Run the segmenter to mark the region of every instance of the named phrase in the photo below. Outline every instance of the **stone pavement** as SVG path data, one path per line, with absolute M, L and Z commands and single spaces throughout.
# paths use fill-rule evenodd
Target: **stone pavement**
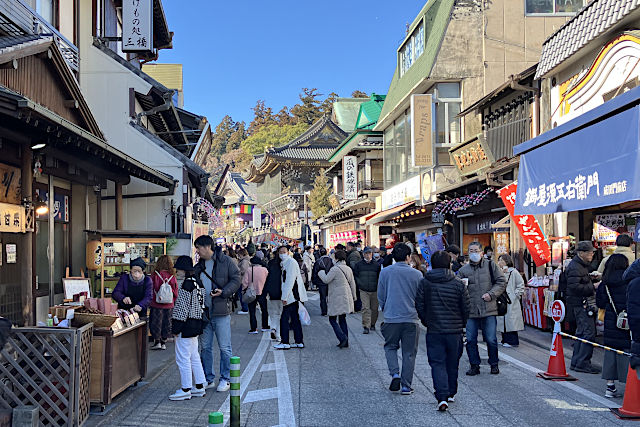
M 482 374 L 476 377 L 465 377 L 464 372 L 469 367 L 465 354 L 461 360 L 459 392 L 447 413 L 436 412 L 431 376 L 426 357 L 425 338 L 421 335 L 414 382 L 415 394 L 409 397 L 390 393 L 387 389 L 390 379 L 386 366 L 380 332 L 362 335 L 359 314 L 348 315 L 350 334 L 350 349 L 336 349 L 337 342 L 327 319 L 320 316 L 316 295 L 307 305 L 312 318 L 312 324 L 304 328 L 306 349 L 273 352 L 268 335 L 248 335 L 248 317 L 234 314 L 232 318 L 232 336 L 234 353 L 242 358 L 242 426 L 343 426 L 364 425 L 377 426 L 472 425 L 476 426 L 515 425 L 547 426 L 558 425 L 623 425 L 608 411 L 608 406 L 620 406 L 621 399 L 610 400 L 603 397 L 604 381 L 597 375 L 576 374 L 580 381 L 574 383 L 545 381 L 536 377 L 535 372 L 546 369 L 548 352 L 543 343 L 545 334 L 550 339 L 550 334 L 527 331 L 519 348 L 501 349 L 501 375 L 489 375 L 486 360 L 481 368 Z M 208 392 L 205 397 L 181 402 L 171 402 L 166 397 L 179 387 L 179 376 L 175 365 L 171 364 L 157 378 L 138 390 L 132 389 L 123 396 L 118 409 L 103 417 L 92 416 L 87 425 L 122 426 L 206 426 L 208 412 L 228 408 L 228 393 Z M 570 345 L 565 342 L 565 354 L 570 352 Z M 486 357 L 486 349 L 480 353 Z

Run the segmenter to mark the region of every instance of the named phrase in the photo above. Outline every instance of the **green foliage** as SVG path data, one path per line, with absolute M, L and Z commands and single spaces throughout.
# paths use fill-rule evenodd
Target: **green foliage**
M 359 90 L 356 90 L 352 92 L 351 97 L 354 98 L 367 98 L 370 96 L 367 94 Z
M 241 147 L 245 152 L 251 155 L 255 155 L 262 154 L 266 147 L 272 146 L 277 147 L 286 144 L 304 132 L 309 126 L 302 122 L 297 124 L 293 124 L 280 125 L 276 124 L 264 125 L 242 142 Z
M 325 170 L 321 168 L 320 172 L 314 181 L 314 186 L 309 195 L 309 206 L 315 218 L 319 218 L 327 213 L 330 207 L 329 198 L 331 194 L 331 190 L 328 181 Z
M 302 103 L 296 105 L 291 109 L 291 113 L 296 117 L 298 121 L 310 125 L 323 116 L 322 103 L 318 98 L 323 94 L 319 94 L 317 88 L 302 88 L 303 92 L 298 95 Z

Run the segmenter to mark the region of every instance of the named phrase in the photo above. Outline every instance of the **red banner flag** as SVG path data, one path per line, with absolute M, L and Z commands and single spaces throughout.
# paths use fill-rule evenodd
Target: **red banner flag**
M 513 183 L 501 189 L 498 193 L 509 213 L 512 220 L 517 226 L 521 236 L 525 243 L 531 255 L 534 262 L 538 267 L 551 261 L 551 252 L 549 244 L 544 238 L 540 225 L 533 215 L 514 215 L 516 197 L 517 183 Z

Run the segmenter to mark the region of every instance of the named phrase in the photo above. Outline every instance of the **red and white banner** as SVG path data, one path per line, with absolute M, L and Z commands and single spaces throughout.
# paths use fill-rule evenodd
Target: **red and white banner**
M 514 182 L 498 191 L 501 198 L 511 217 L 512 221 L 516 224 L 521 235 L 529 251 L 536 266 L 541 266 L 551 261 L 551 252 L 549 244 L 546 240 L 538 222 L 533 215 L 514 215 L 516 197 L 517 183 Z
M 328 248 L 334 248 L 338 244 L 343 243 L 341 244 L 345 244 L 348 242 L 356 242 L 360 240 L 364 242 L 365 236 L 365 231 L 363 230 L 361 231 L 350 231 L 331 234 L 329 236 L 329 243 Z

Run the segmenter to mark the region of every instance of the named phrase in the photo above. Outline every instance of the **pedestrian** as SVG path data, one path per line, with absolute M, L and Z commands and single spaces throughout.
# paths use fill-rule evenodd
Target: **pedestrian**
M 169 397 L 170 400 L 187 400 L 193 397 L 205 397 L 206 378 L 198 349 L 198 338 L 203 331 L 204 289 L 193 276 L 195 271 L 191 257 L 181 256 L 176 260 L 175 269 L 175 275 L 179 289 L 172 316 L 173 320 L 172 325 L 175 338 L 175 356 L 181 380 L 181 388 Z M 196 387 L 192 389 L 194 377 Z
M 279 255 L 282 262 L 282 314 L 280 320 L 281 343 L 274 345 L 274 349 L 304 348 L 302 327 L 298 312 L 300 303 L 304 303 L 308 300 L 306 292 L 298 263 L 290 256 L 287 247 L 281 246 L 278 250 Z M 289 345 L 289 335 L 290 321 L 294 334 L 295 344 Z
M 484 249 L 484 258 L 488 260 L 491 260 L 493 255 L 493 251 L 492 247 L 488 246 L 487 245 Z
M 282 311 L 282 289 L 281 278 L 282 276 L 281 261 L 277 253 L 271 253 L 272 256 L 267 265 L 268 275 L 263 290 L 263 294 L 267 299 L 267 306 L 270 317 L 269 323 L 271 326 L 271 339 L 277 342 L 281 340 L 280 333 L 280 322 Z
M 130 272 L 121 275 L 119 280 L 112 293 L 112 297 L 118 304 L 119 309 L 133 310 L 138 313 L 140 317 L 147 318 L 147 311 L 153 299 L 153 286 L 151 278 L 145 274 L 146 264 L 142 258 L 138 257 L 130 261 Z
M 338 348 L 348 348 L 349 344 L 348 339 L 348 330 L 346 320 L 346 314 L 354 312 L 354 302 L 356 298 L 356 286 L 352 271 L 346 264 L 347 254 L 343 251 L 336 251 L 336 264 L 326 273 L 322 270 L 319 271 L 318 276 L 328 287 L 328 309 L 329 321 L 339 342 Z
M 564 273 L 567 281 L 567 293 L 566 297 L 568 320 L 576 323 L 575 335 L 579 338 L 593 342 L 596 336 L 595 319 L 597 312 L 595 297 L 594 276 L 590 275 L 591 263 L 595 249 L 590 241 L 579 241 L 576 246 L 576 255 L 567 266 Z M 593 352 L 593 345 L 575 341 L 571 360 L 570 369 L 579 372 L 596 374 L 600 373 L 600 369 L 592 365 L 591 360 Z
M 403 239 L 403 243 L 408 246 L 412 254 L 416 253 L 415 248 L 415 246 L 407 236 L 404 236 Z
M 416 310 L 423 325 L 427 328 L 426 341 L 428 362 L 431 367 L 433 383 L 438 410 L 443 411 L 448 410 L 448 402 L 454 402 L 458 386 L 458 374 L 459 362 L 462 352 L 462 334 L 470 313 L 470 302 L 467 289 L 461 279 L 457 277 L 450 267 L 451 263 L 450 253 L 442 251 L 435 251 L 431 257 L 432 270 L 426 273 L 418 288 L 416 300 Z
M 320 253 L 320 249 L 324 246 L 317 244 L 314 247 L 314 254 L 313 252 L 314 257 L 314 261 L 316 261 L 321 257 Z M 326 250 L 325 251 L 326 253 Z
M 524 330 L 524 323 L 521 304 L 521 298 L 524 293 L 525 287 L 524 281 L 518 270 L 514 268 L 513 260 L 509 254 L 501 254 L 497 263 L 505 275 L 507 284 L 506 291 L 511 303 L 507 305 L 507 311 L 506 316 L 497 316 L 497 330 L 501 332 L 501 343 L 503 347 L 517 347 L 519 343 L 518 331 Z
M 382 246 L 381 246 L 378 253 L 374 253 L 374 261 L 376 261 L 382 268 L 386 255 L 387 257 L 387 252 L 386 247 Z
M 363 259 L 354 266 L 353 273 L 359 292 L 362 303 L 362 317 L 363 333 L 368 334 L 371 330 L 375 330 L 375 326 L 378 318 L 378 304 L 377 293 L 378 281 L 381 269 L 381 265 L 373 260 L 374 251 L 370 248 L 365 248 L 363 252 Z
M 616 239 L 616 247 L 613 254 L 621 254 L 625 256 L 628 260 L 630 266 L 635 260 L 635 253 L 631 250 L 631 246 L 634 240 L 628 235 L 624 234 L 619 234 Z M 610 256 L 607 256 L 602 259 L 597 270 L 600 274 L 604 274 L 605 265 Z
M 506 279 L 498 266 L 492 261 L 483 257 L 482 246 L 479 242 L 471 242 L 468 247 L 470 263 L 463 266 L 458 272 L 459 277 L 468 281 L 467 286 L 471 305 L 469 318 L 466 325 L 467 353 L 471 367 L 465 374 L 471 376 L 480 374 L 480 359 L 477 342 L 478 330 L 482 329 L 483 339 L 487 346 L 491 374 L 499 374 L 499 363 L 496 331 L 497 325 L 497 298 L 506 290 Z
M 356 244 L 353 242 L 348 242 L 346 246 L 347 256 L 346 262 L 347 266 L 353 269 L 353 268 L 357 262 L 359 262 L 362 258 L 360 252 L 358 252 L 356 248 Z
M 451 269 L 456 273 L 461 268 L 464 263 L 464 257 L 461 257 L 461 252 L 460 248 L 456 245 L 450 245 L 444 250 L 449 253 L 452 259 L 452 264 Z M 462 261 L 459 259 L 462 258 Z
M 636 373 L 640 371 L 640 339 L 633 339 L 633 337 L 640 337 L 640 260 L 636 260 L 632 264 L 625 272 L 623 276 L 624 280 L 628 281 L 627 292 L 627 316 L 631 338 L 632 338 L 630 353 L 634 355 L 630 359 L 630 367 L 636 371 Z
M 247 271 L 251 265 L 250 257 L 247 250 L 243 248 L 241 248 L 236 252 L 238 261 L 238 268 L 242 279 Z M 241 309 L 236 313 L 242 315 L 249 314 L 248 305 L 247 303 L 243 301 L 242 295 L 242 291 L 240 288 L 237 293 L 237 298 L 240 304 Z
M 328 256 L 325 247 L 320 247 L 319 252 L 320 258 L 315 262 L 312 273 L 312 280 L 319 292 L 321 315 L 326 317 L 328 314 L 327 300 L 328 294 L 328 285 L 321 280 L 318 275 L 320 271 L 328 272 L 334 264 L 332 258 Z
M 620 329 L 617 325 L 618 314 L 627 311 L 627 291 L 628 281 L 623 279 L 624 272 L 629 266 L 628 258 L 623 254 L 614 254 L 607 258 L 602 279 L 596 290 L 596 302 L 598 307 L 605 309 L 604 326 L 604 345 L 627 352 L 631 349 L 631 339 L 629 330 Z M 605 397 L 612 398 L 619 397 L 615 384 L 616 379 L 625 383 L 629 364 L 629 358 L 624 355 L 617 354 L 611 351 L 605 351 L 602 372 L 602 378 L 607 380 Z
M 153 297 L 150 306 L 150 330 L 154 343 L 150 350 L 166 350 L 166 342 L 171 333 L 171 319 L 175 301 L 178 295 L 178 288 L 173 264 L 169 256 L 163 255 L 157 259 L 154 272 L 151 276 L 153 287 Z
M 194 278 L 205 288 L 205 309 L 203 320 L 205 324 L 203 333 L 200 337 L 201 358 L 207 382 L 206 389 L 213 388 L 215 384 L 215 378 L 213 350 L 215 336 L 220 352 L 220 358 L 219 383 L 216 391 L 224 392 L 230 389 L 230 360 L 232 355 L 231 334 L 231 326 L 232 298 L 241 286 L 241 279 L 239 270 L 231 258 L 223 254 L 221 248 L 213 246 L 213 239 L 207 235 L 202 235 L 195 240 L 194 244 L 200 259 L 195 268 Z
M 423 277 L 421 273 L 408 265 L 411 251 L 408 246 L 402 243 L 397 243 L 392 252 L 395 263 L 383 269 L 380 274 L 378 286 L 378 301 L 384 315 L 384 321 L 381 326 L 381 332 L 385 340 L 384 346 L 388 369 L 392 378 L 389 390 L 393 392 L 401 391 L 405 396 L 413 393 L 412 382 L 419 335 L 418 324 L 419 320 L 415 305 L 415 300 L 419 283 Z M 402 371 L 400 375 L 397 352 L 401 345 L 402 351 Z
M 312 246 L 306 246 L 305 251 L 303 255 L 303 277 L 305 281 L 305 287 L 309 290 L 312 283 L 311 278 L 313 269 L 313 265 L 315 262 L 315 258 L 313 255 L 314 251 Z
M 410 257 L 410 263 L 409 265 L 413 268 L 419 271 L 424 275 L 428 271 L 427 269 L 426 262 L 422 256 L 416 253 L 412 253 Z
M 251 265 L 242 278 L 242 289 L 244 293 L 250 287 L 255 291 L 256 299 L 248 304 L 250 320 L 250 327 L 249 334 L 258 334 L 257 327 L 256 308 L 259 303 L 261 314 L 261 327 L 262 332 L 270 331 L 267 303 L 265 296 L 262 295 L 264 286 L 268 275 L 268 270 L 263 266 L 261 258 L 257 254 L 250 260 Z M 257 253 L 262 254 L 262 252 Z

